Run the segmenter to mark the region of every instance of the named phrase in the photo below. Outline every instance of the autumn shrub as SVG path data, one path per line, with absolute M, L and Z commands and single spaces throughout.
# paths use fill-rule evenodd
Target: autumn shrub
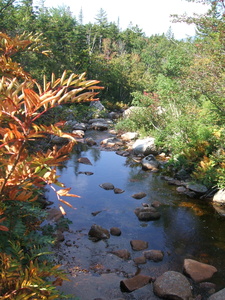
M 42 235 L 40 225 L 45 218 L 45 214 L 38 203 L 43 188 L 48 185 L 55 191 L 59 204 L 59 208 L 64 216 L 63 205 L 73 206 L 62 198 L 66 196 L 79 197 L 69 193 L 70 189 L 66 187 L 59 181 L 59 177 L 56 173 L 56 167 L 66 160 L 76 141 L 75 135 L 65 132 L 61 129 L 65 122 L 61 121 L 54 124 L 44 124 L 38 121 L 50 110 L 64 103 L 73 102 L 90 101 L 95 100 L 96 90 L 100 88 L 95 80 L 86 80 L 84 73 L 80 75 L 63 73 L 61 78 L 57 78 L 52 74 L 51 81 L 47 82 L 44 77 L 43 86 L 36 81 L 17 63 L 11 59 L 14 54 L 27 49 L 44 53 L 39 37 L 25 34 L 11 38 L 4 33 L 0 33 L 0 147 L 0 232 L 0 299 L 12 299 L 16 300 L 23 299 L 58 299 L 59 294 L 50 278 L 56 278 L 55 285 L 66 277 L 64 273 L 48 259 L 49 253 L 49 247 L 53 242 L 51 238 Z M 66 139 L 66 144 L 61 147 L 54 146 L 44 151 L 37 147 L 35 151 L 30 151 L 29 144 L 44 138 L 50 135 L 55 135 Z

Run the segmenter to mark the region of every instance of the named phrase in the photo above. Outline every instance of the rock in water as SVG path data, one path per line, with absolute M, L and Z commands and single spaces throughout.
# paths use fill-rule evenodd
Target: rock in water
M 138 192 L 140 193 L 136 193 L 131 196 L 136 199 L 141 199 L 145 197 L 146 195 L 146 193 L 142 192 Z
M 131 292 L 140 288 L 150 283 L 152 279 L 150 276 L 140 274 L 138 275 L 137 275 L 132 278 L 126 279 L 121 281 L 120 284 L 121 290 L 127 292 Z
M 146 156 L 150 154 L 156 155 L 157 153 L 156 147 L 155 144 L 155 139 L 151 137 L 150 137 L 143 139 L 139 139 L 133 144 L 132 149 L 133 147 L 133 152 L 135 155 L 139 155 L 140 154 Z
M 140 221 L 151 221 L 160 219 L 161 215 L 154 207 L 143 207 L 139 208 L 136 208 L 134 212 Z
M 207 264 L 203 263 L 190 259 L 185 259 L 184 262 L 184 272 L 188 275 L 196 282 L 201 282 L 210 279 L 217 270 L 215 267 Z
M 110 234 L 114 236 L 120 236 L 121 235 L 121 231 L 120 228 L 116 227 L 112 227 L 111 229 L 110 227 Z
M 100 187 L 106 190 L 114 190 L 114 185 L 110 183 L 103 183 L 99 185 Z
M 134 251 L 140 251 L 148 248 L 148 242 L 141 240 L 131 240 L 130 242 L 131 246 Z
M 121 250 L 117 250 L 110 252 L 113 254 L 123 259 L 128 260 L 130 257 L 130 252 L 126 249 L 119 249 Z
M 108 230 L 104 228 L 99 225 L 98 225 L 95 224 L 91 226 L 91 229 L 90 229 L 88 234 L 91 240 L 92 239 L 94 241 L 98 241 L 104 239 L 108 239 L 110 238 L 110 234 Z
M 153 286 L 154 293 L 159 297 L 167 299 L 183 300 L 192 299 L 192 291 L 191 286 L 187 278 L 182 274 L 178 272 L 173 271 L 169 271 L 167 272 L 166 272 L 156 279 Z
M 149 260 L 151 260 L 155 262 L 158 262 L 163 260 L 164 255 L 163 251 L 159 250 L 147 250 L 149 251 L 144 251 L 144 253 L 143 253 L 145 258 Z

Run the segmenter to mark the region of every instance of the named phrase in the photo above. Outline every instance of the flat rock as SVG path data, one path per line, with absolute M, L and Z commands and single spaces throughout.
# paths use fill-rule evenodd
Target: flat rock
M 202 194 L 206 193 L 208 189 L 207 188 L 206 186 L 199 184 L 187 184 L 186 187 L 190 190 L 196 193 Z
M 134 251 L 140 251 L 148 248 L 148 242 L 141 240 L 131 240 L 130 242 L 131 246 Z
M 102 140 L 100 144 L 106 147 L 115 147 L 116 145 L 120 146 L 124 145 L 123 144 L 120 140 L 115 137 L 109 137 L 111 138 L 107 138 L 103 140 Z
M 112 183 L 108 183 L 107 181 L 107 183 L 103 183 L 99 185 L 100 187 L 106 190 L 114 190 L 114 185 Z
M 87 124 L 83 123 L 75 123 L 73 126 L 72 124 L 73 130 L 79 130 L 86 131 L 87 127 Z
M 149 251 L 144 251 L 144 253 L 143 253 L 146 259 L 151 260 L 155 262 L 158 262 L 163 260 L 164 255 L 163 251 L 159 250 L 147 250 Z
M 116 250 L 109 253 L 111 253 L 123 259 L 128 260 L 130 257 L 130 252 L 126 249 L 119 249 L 121 250 Z
M 134 140 L 138 138 L 139 134 L 136 132 L 128 132 L 123 134 L 122 133 L 121 138 L 122 140 L 127 141 Z
M 155 294 L 159 297 L 167 299 L 182 300 L 187 300 L 192 299 L 192 291 L 191 286 L 187 278 L 182 274 L 178 272 L 173 271 L 169 271 L 167 272 L 166 272 L 156 279 L 153 285 L 153 289 Z
M 145 256 L 139 256 L 141 257 L 137 257 L 133 259 L 134 263 L 138 265 L 141 264 L 145 264 L 147 260 L 146 260 Z
M 101 122 L 95 122 L 91 124 L 91 129 L 97 130 L 101 131 L 108 130 L 109 126 L 108 124 Z
M 178 186 L 176 189 L 177 192 L 182 194 L 183 193 L 184 193 L 188 190 L 183 186 Z
M 225 298 L 225 288 L 221 290 L 212 295 L 207 299 L 209 300 L 224 300 Z
M 191 277 L 195 282 L 200 282 L 205 281 L 209 279 L 213 276 L 213 274 L 217 272 L 217 270 L 214 266 L 203 263 L 190 259 L 185 259 L 184 262 L 184 273 Z
M 120 284 L 121 290 L 125 292 L 131 292 L 140 288 L 150 283 L 152 279 L 150 276 L 140 274 L 138 275 L 137 275 L 132 278 L 126 279 L 121 281 Z
M 115 152 L 117 153 L 115 154 L 125 157 L 127 157 L 131 154 L 129 153 L 131 152 L 123 150 L 119 150 Z
M 145 197 L 146 197 L 146 193 L 142 192 L 138 192 L 140 193 L 136 193 L 131 196 L 136 199 L 141 199 Z

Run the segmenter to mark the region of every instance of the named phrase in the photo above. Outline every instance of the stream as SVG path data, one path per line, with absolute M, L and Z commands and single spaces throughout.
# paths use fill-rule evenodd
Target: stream
M 139 273 L 153 277 L 157 277 L 169 270 L 182 272 L 184 258 L 191 258 L 214 266 L 219 270 L 210 281 L 216 284 L 216 291 L 225 287 L 225 218 L 220 216 L 214 209 L 208 200 L 193 199 L 177 193 L 175 186 L 171 186 L 165 181 L 161 179 L 160 173 L 155 173 L 143 170 L 140 164 L 127 157 L 119 156 L 113 151 L 106 151 L 97 146 L 92 147 L 79 143 L 75 148 L 69 159 L 57 170 L 61 180 L 67 187 L 71 187 L 71 193 L 81 196 L 78 198 L 65 198 L 75 209 L 63 205 L 67 218 L 72 221 L 69 231 L 64 232 L 65 240 L 54 248 L 57 262 L 68 272 L 70 281 L 64 281 L 60 289 L 64 293 L 73 295 L 71 299 L 89 300 L 98 299 L 160 299 L 152 292 L 152 284 L 147 285 L 131 293 L 125 293 L 120 290 L 120 281 Z M 129 242 L 136 239 L 148 242 L 148 249 L 155 249 L 164 251 L 164 259 L 160 262 L 147 261 L 147 263 L 136 266 L 132 259 L 140 256 L 142 251 L 133 251 Z M 150 204 L 154 201 L 158 201 L 162 204 L 157 209 L 161 214 L 161 219 L 142 223 L 134 213 L 134 208 L 141 207 L 143 203 Z M 119 227 L 123 233 L 119 236 L 112 236 L 108 239 L 95 242 L 89 239 L 88 232 L 93 224 L 99 225 L 109 230 L 113 227 Z M 110 252 L 126 248 L 131 254 L 131 258 L 125 261 Z M 111 183 L 116 187 L 125 191 L 120 194 L 115 194 L 113 190 L 105 190 L 98 185 L 107 182 Z M 99 142 L 110 135 L 106 132 L 92 132 L 88 135 L 93 137 L 99 146 Z M 54 202 L 53 207 L 58 207 L 58 202 L 55 195 L 52 191 L 47 191 L 47 198 Z M 83 164 L 76 161 L 81 157 L 86 157 L 91 161 L 92 165 Z M 148 195 L 140 200 L 134 199 L 132 194 L 143 192 Z M 93 176 L 89 174 L 83 172 L 93 172 Z

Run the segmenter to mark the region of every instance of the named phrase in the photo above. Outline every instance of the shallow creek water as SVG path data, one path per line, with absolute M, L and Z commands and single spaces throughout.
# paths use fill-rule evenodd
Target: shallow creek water
M 184 258 L 191 258 L 214 266 L 219 270 L 210 281 L 216 283 L 217 290 L 225 287 L 225 218 L 218 215 L 208 201 L 188 198 L 176 192 L 176 187 L 170 186 L 160 178 L 160 174 L 142 170 L 141 164 L 136 163 L 130 158 L 126 158 L 118 155 L 112 151 L 103 151 L 98 146 L 88 147 L 78 143 L 70 158 L 58 171 L 62 182 L 68 187 L 72 187 L 71 192 L 77 194 L 81 198 L 66 198 L 76 209 L 64 206 L 68 218 L 73 222 L 68 232 L 64 232 L 65 241 L 55 248 L 57 260 L 68 272 L 71 281 L 62 283 L 61 291 L 74 295 L 71 299 L 90 300 L 97 298 L 110 299 L 160 299 L 153 294 L 151 284 L 128 294 L 120 291 L 120 281 L 139 273 L 155 277 L 159 276 L 164 272 L 170 270 L 182 272 Z M 145 264 L 136 267 L 132 259 L 141 256 L 142 252 L 132 251 L 130 244 L 132 239 L 140 239 L 148 242 L 148 249 L 163 250 L 164 258 L 162 262 L 153 262 L 149 261 Z M 161 213 L 161 218 L 155 221 L 145 222 L 140 222 L 134 213 L 134 209 L 145 203 L 150 204 L 154 201 L 158 201 L 162 204 L 158 209 Z M 122 232 L 121 236 L 112 236 L 106 241 L 93 242 L 88 237 L 88 232 L 93 224 L 97 224 L 109 230 L 112 227 L 119 227 Z M 125 261 L 109 252 L 119 249 L 127 249 L 131 254 L 131 260 Z M 116 187 L 124 190 L 123 194 L 116 194 L 111 190 L 104 190 L 99 185 L 106 182 L 110 182 Z M 98 143 L 109 134 L 102 132 L 91 132 Z M 130 196 L 139 192 L 144 192 L 148 195 L 139 201 Z M 92 164 L 88 165 L 76 162 L 79 157 L 88 157 Z M 49 200 L 53 201 L 56 208 L 58 203 L 53 192 L 49 191 L 47 195 Z M 94 172 L 90 177 L 78 172 Z M 95 217 L 91 213 L 101 211 Z

